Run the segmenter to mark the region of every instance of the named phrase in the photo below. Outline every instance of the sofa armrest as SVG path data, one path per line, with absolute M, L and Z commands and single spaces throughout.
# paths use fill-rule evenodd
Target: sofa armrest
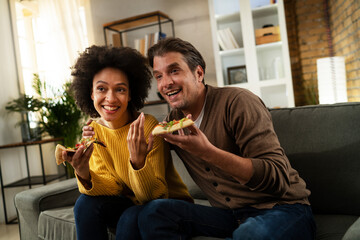
M 77 199 L 80 194 L 78 190 L 77 183 L 75 178 L 47 185 L 33 189 L 26 190 L 19 193 L 15 195 L 15 205 L 19 222 L 20 236 L 22 240 L 27 239 L 39 239 L 37 231 L 38 227 L 38 218 L 41 212 L 48 209 L 74 205 Z
M 347 231 L 342 239 L 343 240 L 355 240 L 360 239 L 360 218 L 358 218 L 350 227 Z

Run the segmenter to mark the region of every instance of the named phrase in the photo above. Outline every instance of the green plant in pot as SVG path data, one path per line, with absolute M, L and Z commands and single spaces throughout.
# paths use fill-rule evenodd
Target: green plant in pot
M 44 102 L 41 99 L 26 95 L 27 94 L 23 94 L 18 98 L 8 102 L 5 108 L 9 112 L 17 112 L 21 114 L 21 119 L 16 125 L 21 126 L 22 138 L 24 142 L 37 140 L 41 140 L 41 130 L 39 124 L 37 120 L 39 112 L 44 106 Z
M 81 136 L 82 127 L 84 124 L 83 117 L 84 117 L 83 113 L 79 110 L 71 93 L 70 88 L 71 82 L 66 82 L 63 86 L 63 88 L 56 93 L 56 97 L 52 98 L 46 98 L 44 103 L 44 107 L 40 111 L 41 120 L 40 121 L 40 126 L 43 131 L 54 137 L 62 137 L 64 140 L 64 145 L 70 147 L 75 146 Z M 35 76 L 33 85 L 35 89 L 40 96 L 43 96 L 41 85 L 45 88 L 45 84 L 41 82 L 40 78 L 37 76 Z M 71 166 L 67 163 L 68 172 L 70 176 L 74 176 L 73 170 Z
M 82 112 L 77 107 L 75 100 L 71 94 L 70 88 L 71 82 L 66 82 L 63 86 L 63 88 L 54 93 L 55 97 L 51 98 L 46 98 L 46 84 L 42 81 L 40 79 L 38 74 L 34 74 L 33 83 L 33 87 L 35 91 L 40 97 L 36 98 L 31 96 L 24 95 L 19 98 L 9 102 L 5 108 L 10 112 L 26 112 L 30 111 L 36 113 L 38 118 L 39 129 L 42 134 L 47 134 L 55 138 L 60 137 L 64 139 L 64 145 L 70 147 L 74 146 L 81 137 L 81 131 L 84 124 L 83 118 L 84 116 Z M 68 175 L 72 177 L 74 176 L 73 170 L 71 166 L 67 164 Z
M 71 83 L 65 83 L 64 88 L 63 95 L 51 99 L 47 99 L 43 108 L 40 113 L 41 117 L 40 125 L 43 131 L 54 137 L 60 137 L 64 138 L 64 142 L 65 146 L 74 146 L 77 142 L 79 140 L 79 136 L 81 136 L 81 131 L 83 124 L 82 120 L 83 116 L 82 112 L 78 109 L 74 99 L 71 95 L 69 88 Z

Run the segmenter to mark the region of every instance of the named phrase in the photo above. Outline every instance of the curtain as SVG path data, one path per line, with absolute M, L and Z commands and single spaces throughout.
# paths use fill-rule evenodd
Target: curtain
M 61 89 L 65 81 L 70 80 L 71 67 L 74 63 L 79 53 L 83 51 L 87 45 L 86 32 L 86 27 L 81 20 L 80 13 L 80 7 L 79 0 L 38 0 L 39 17 L 37 26 L 39 27 L 36 36 L 39 36 L 39 41 L 42 42 L 41 46 L 38 50 L 40 53 L 38 57 L 40 78 L 55 89 Z

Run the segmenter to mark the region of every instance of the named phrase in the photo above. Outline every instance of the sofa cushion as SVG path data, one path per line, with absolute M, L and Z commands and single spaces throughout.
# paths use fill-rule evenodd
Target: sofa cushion
M 317 226 L 316 237 L 317 240 L 341 240 L 344 235 L 349 227 L 358 219 L 358 216 L 348 215 L 319 215 L 315 214 L 314 217 Z
M 350 227 L 346 232 L 343 238 L 343 240 L 356 240 L 360 239 L 360 218 L 358 218 Z
M 270 111 L 272 116 L 275 130 L 292 166 L 298 171 L 300 175 L 306 182 L 311 192 L 310 200 L 314 213 L 339 214 L 360 215 L 360 190 L 360 152 L 360 103 L 347 103 L 343 104 L 321 105 L 279 109 L 273 109 Z
M 39 238 L 45 240 L 56 240 L 61 239 L 72 240 L 76 240 L 76 232 L 74 215 L 73 210 L 73 206 L 69 207 L 57 208 L 56 209 L 48 210 L 41 212 L 39 217 L 38 234 Z M 220 240 L 219 238 L 205 237 L 200 236 L 192 239 L 196 240 Z M 109 240 L 114 240 L 115 238 L 114 229 L 109 230 Z M 209 205 L 205 200 L 199 200 L 198 204 Z
M 48 240 L 53 239 L 59 239 L 76 240 L 76 232 L 74 215 L 73 210 L 73 206 L 70 207 L 58 208 L 41 212 L 39 218 L 38 231 L 38 235 L 40 239 Z

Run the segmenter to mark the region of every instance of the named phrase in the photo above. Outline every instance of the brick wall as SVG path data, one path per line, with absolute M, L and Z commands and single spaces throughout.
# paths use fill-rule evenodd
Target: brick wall
M 334 51 L 336 56 L 344 56 L 346 64 L 347 88 L 348 101 L 360 101 L 360 1 L 356 0 L 329 0 L 331 26 L 333 39 Z
M 330 56 L 328 40 L 326 19 L 324 9 L 325 5 L 323 0 L 284 0 L 286 16 L 289 46 L 293 80 L 295 101 L 296 106 L 312 104 L 318 103 L 317 74 L 316 59 Z M 332 41 L 335 56 L 345 56 L 347 74 L 348 97 L 348 101 L 360 101 L 360 6 L 360 2 L 356 0 L 329 0 L 330 28 L 332 32 Z

